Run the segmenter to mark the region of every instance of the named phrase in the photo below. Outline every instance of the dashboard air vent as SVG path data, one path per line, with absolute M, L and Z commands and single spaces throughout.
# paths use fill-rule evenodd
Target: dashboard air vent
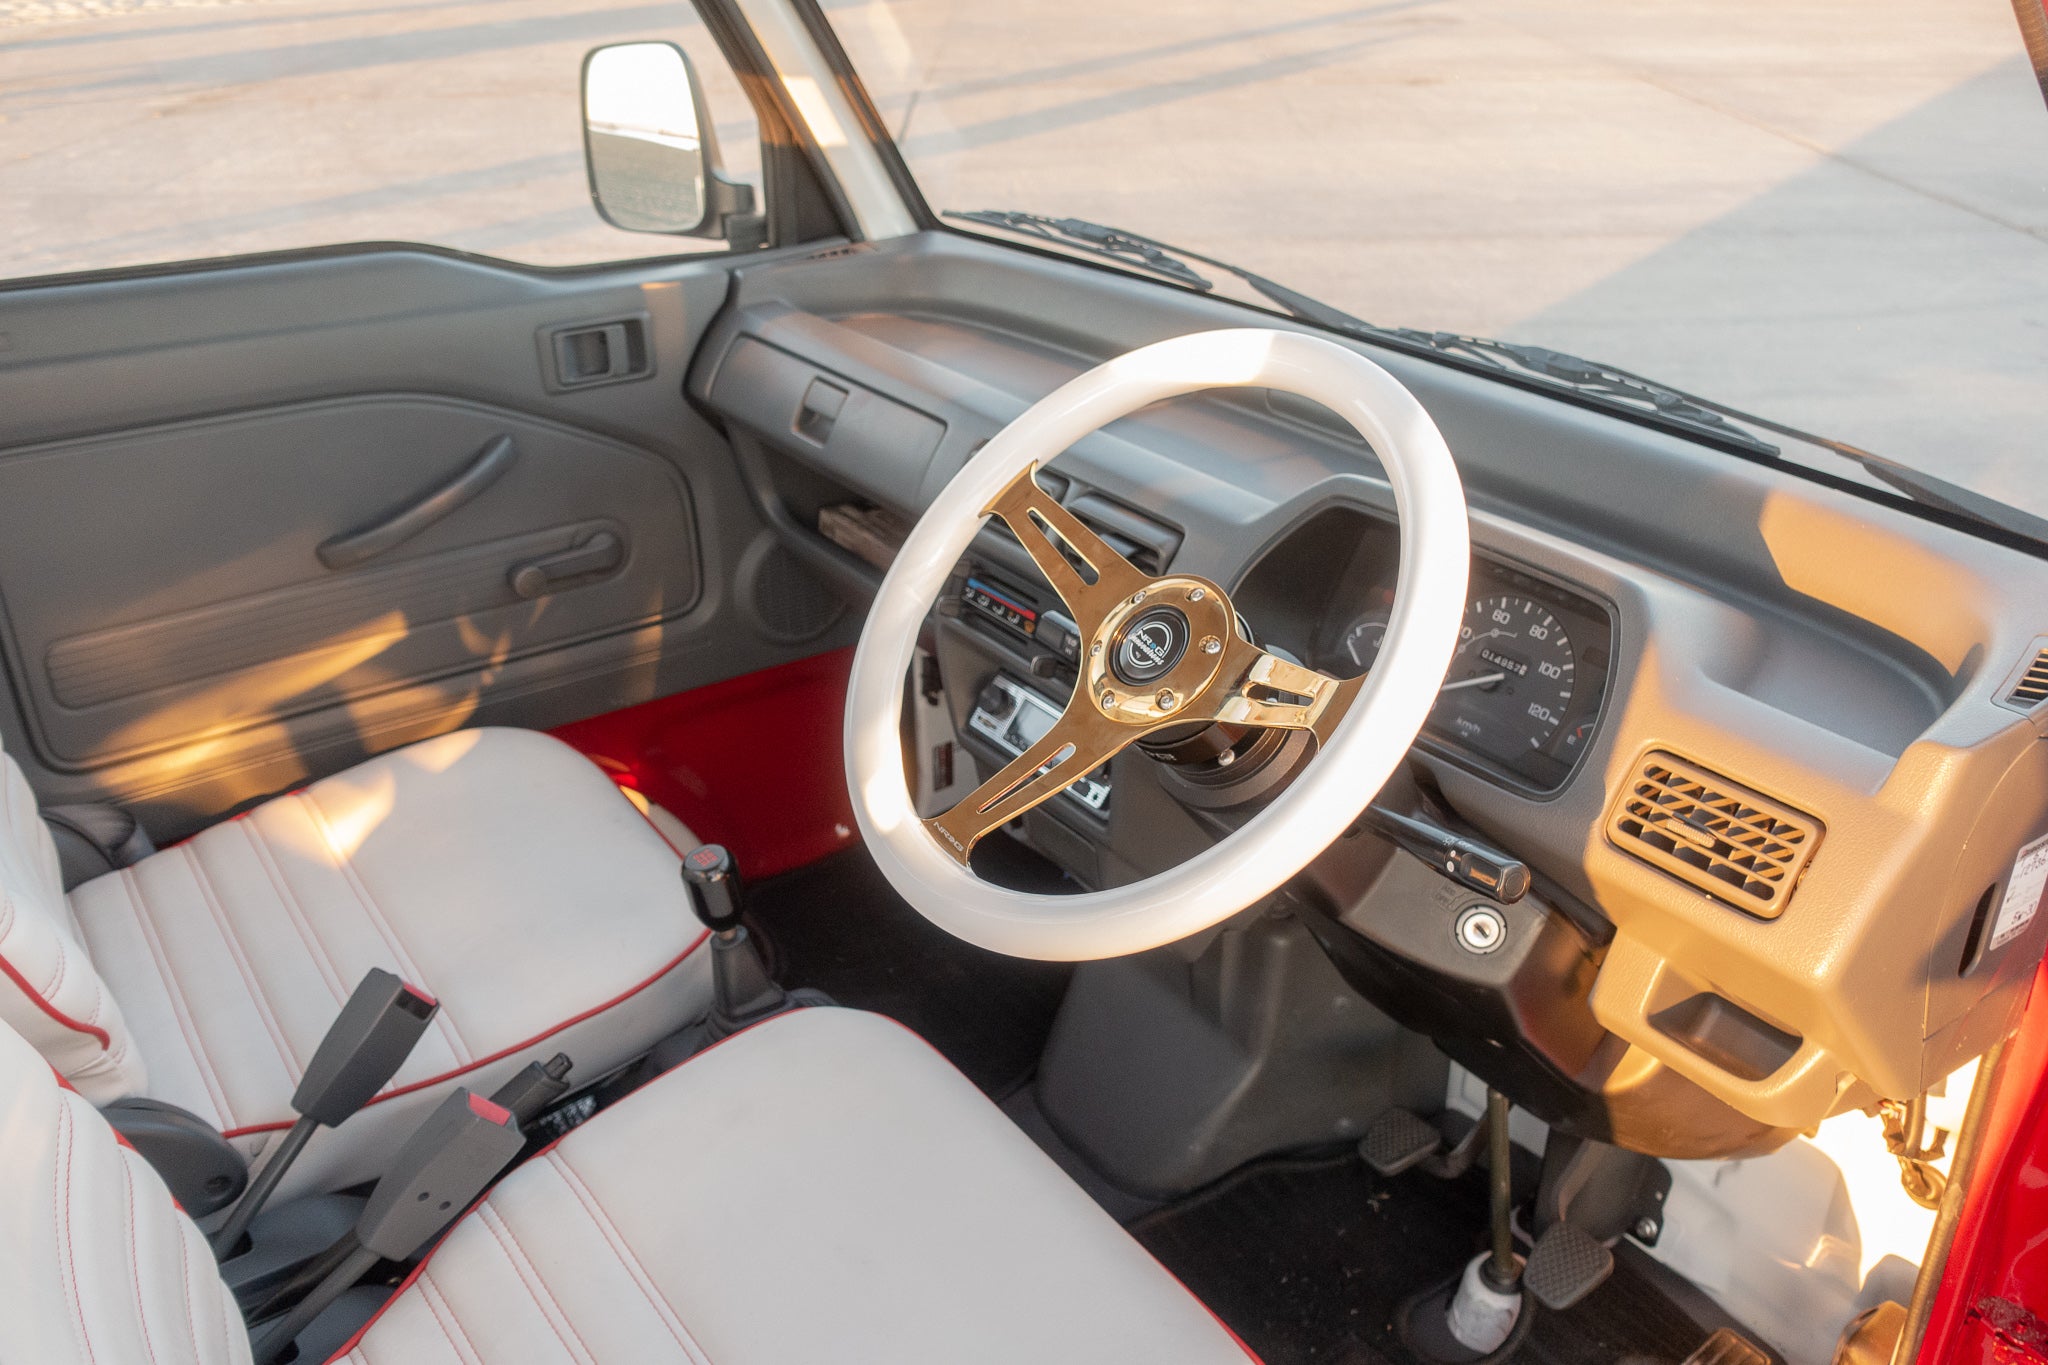
M 1621 791 L 1607 820 L 1607 837 L 1617 847 L 1731 905 L 1765 919 L 1781 914 L 1821 835 L 1819 822 L 1670 754 L 1654 750 L 1645 756 L 1633 780 Z
M 1068 510 L 1099 535 L 1143 573 L 1156 576 L 1165 572 L 1181 542 L 1181 533 L 1176 529 L 1135 512 L 1099 494 L 1090 492 L 1081 494 L 1067 504 Z
M 2005 699 L 2007 704 L 2023 709 L 2031 709 L 2048 697 L 2048 647 L 2037 651 L 2027 669 L 2012 686 Z

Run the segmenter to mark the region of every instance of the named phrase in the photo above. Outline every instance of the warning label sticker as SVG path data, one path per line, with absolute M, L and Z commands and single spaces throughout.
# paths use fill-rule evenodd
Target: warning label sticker
M 1995 951 L 2022 933 L 2035 918 L 2041 906 L 2044 889 L 2048 889 L 2048 834 L 2022 847 L 2017 857 L 1995 920 L 1987 950 Z

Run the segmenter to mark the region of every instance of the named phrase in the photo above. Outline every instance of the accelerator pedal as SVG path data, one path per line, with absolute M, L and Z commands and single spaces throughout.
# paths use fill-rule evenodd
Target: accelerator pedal
M 1771 1357 L 1764 1349 L 1731 1328 L 1721 1327 L 1686 1358 L 1684 1365 L 1770 1365 Z M 1897 1310 L 1896 1321 L 1903 1327 L 1904 1312 L 1895 1304 L 1879 1306 Z
M 1417 1115 L 1403 1108 L 1393 1108 L 1382 1113 L 1372 1123 L 1358 1145 L 1359 1154 L 1366 1164 L 1382 1177 L 1392 1177 L 1412 1168 L 1436 1153 L 1443 1143 L 1437 1129 Z
M 1546 1308 L 1559 1312 L 1577 1304 L 1607 1279 L 1615 1267 L 1612 1251 L 1581 1229 L 1567 1222 L 1558 1222 L 1545 1231 L 1536 1242 L 1525 1265 L 1522 1284 L 1526 1290 Z

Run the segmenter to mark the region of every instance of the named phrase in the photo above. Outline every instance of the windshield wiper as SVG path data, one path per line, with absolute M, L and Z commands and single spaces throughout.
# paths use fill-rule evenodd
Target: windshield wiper
M 1191 260 L 1231 275 L 1299 320 L 1396 349 L 1447 356 L 1503 373 L 1517 372 L 1605 405 L 1705 433 L 1777 462 L 1788 463 L 1780 447 L 1760 437 L 1751 427 L 1822 449 L 1861 467 L 1867 474 L 1917 504 L 2026 541 L 2036 550 L 2048 549 L 2048 520 L 1851 444 L 1816 435 L 1672 387 L 1619 368 L 1539 346 L 1449 332 L 1377 325 L 1237 265 L 1137 234 L 1080 219 L 1051 217 L 1018 211 L 947 211 L 944 215 L 1087 250 L 1209 292 L 1214 284 L 1185 263 Z
M 1123 230 L 1074 218 L 1055 218 L 1019 211 L 947 211 L 943 215 L 1082 248 L 1157 273 L 1207 292 L 1213 283 L 1184 263 L 1193 260 L 1233 276 L 1298 319 L 1345 334 L 1405 349 L 1459 355 L 1500 371 L 1510 362 L 1526 373 L 1579 393 L 1735 441 L 1762 455 L 1777 456 L 1779 448 L 1727 422 L 1717 406 L 1627 373 L 1547 349 L 1457 334 L 1373 324 L 1238 265 Z
M 1003 210 L 960 211 L 946 210 L 944 216 L 1005 229 L 1068 245 L 1077 244 L 1124 263 L 1165 276 L 1190 287 L 1205 291 L 1214 288 L 1212 282 L 1185 264 L 1178 256 L 1198 257 L 1141 237 L 1081 219 L 1048 217 L 1027 212 Z

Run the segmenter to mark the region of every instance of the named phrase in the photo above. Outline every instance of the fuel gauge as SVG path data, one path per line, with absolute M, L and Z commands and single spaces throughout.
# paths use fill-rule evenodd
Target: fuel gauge
M 1388 610 L 1376 610 L 1361 616 L 1348 625 L 1338 640 L 1336 665 L 1340 671 L 1354 670 L 1359 675 L 1370 669 L 1382 647 L 1390 616 Z

